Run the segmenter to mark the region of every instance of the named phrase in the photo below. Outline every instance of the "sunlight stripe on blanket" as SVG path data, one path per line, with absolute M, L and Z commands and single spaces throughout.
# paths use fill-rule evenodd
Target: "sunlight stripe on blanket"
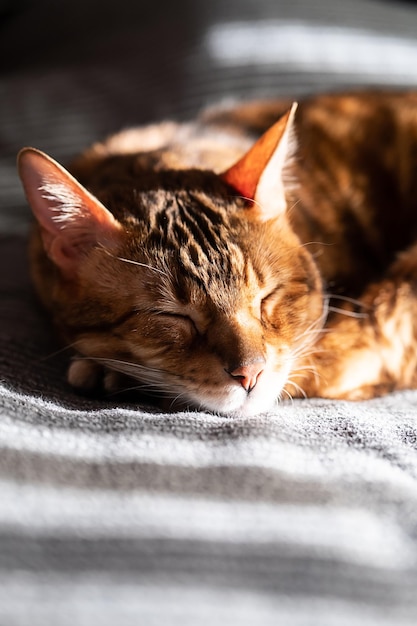
M 414 626 L 413 617 L 386 607 L 378 607 L 369 603 L 352 603 L 343 599 L 328 597 L 320 598 L 305 594 L 293 598 L 281 593 L 270 594 L 252 590 L 217 586 L 205 586 L 198 581 L 190 582 L 186 589 L 175 580 L 170 581 L 163 577 L 150 576 L 146 581 L 119 576 L 116 580 L 102 572 L 84 573 L 74 578 L 73 573 L 37 573 L 19 572 L 0 576 L 0 623 L 17 623 L 21 626 L 41 626 L 58 623 L 62 626 L 89 626 L 96 624 L 111 626 L 121 623 L 125 626 L 137 626 L 141 624 L 148 626 L 182 626 L 239 624 L 239 626 L 273 626 L 289 624 L 299 626 L 315 623 L 321 626 L 393 626 Z
M 290 504 L 250 503 L 246 502 L 208 499 L 201 496 L 196 500 L 171 494 L 151 495 L 145 492 L 89 491 L 67 488 L 58 490 L 44 486 L 15 485 L 2 481 L 0 485 L 0 529 L 13 529 L 13 533 L 24 537 L 28 529 L 34 537 L 65 537 L 72 533 L 78 538 L 153 538 L 202 541 L 238 544 L 248 542 L 261 545 L 280 543 L 297 550 L 310 552 L 323 558 L 392 569 L 412 567 L 417 559 L 411 539 L 388 519 L 383 519 L 380 514 L 355 507 L 348 508 L 330 503 L 324 507 L 306 503 Z

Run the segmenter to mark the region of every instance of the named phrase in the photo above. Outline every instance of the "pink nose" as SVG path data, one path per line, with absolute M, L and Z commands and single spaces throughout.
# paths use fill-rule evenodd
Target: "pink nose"
M 228 372 L 231 377 L 238 380 L 244 389 L 249 393 L 256 385 L 259 377 L 262 373 L 265 365 L 263 361 L 257 361 L 257 362 L 247 365 L 242 366 L 237 368 L 232 371 Z

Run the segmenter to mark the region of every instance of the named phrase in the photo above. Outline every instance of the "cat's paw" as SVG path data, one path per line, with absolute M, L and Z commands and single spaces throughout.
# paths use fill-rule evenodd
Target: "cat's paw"
M 70 385 L 75 388 L 84 391 L 90 391 L 99 386 L 103 376 L 103 369 L 93 361 L 82 358 L 75 358 L 70 365 L 67 372 L 67 380 Z
M 70 385 L 80 391 L 88 392 L 101 389 L 110 394 L 121 391 L 129 387 L 127 377 L 115 371 L 104 368 L 95 362 L 86 358 L 80 357 L 73 360 L 68 369 L 67 376 L 67 380 Z
M 112 370 L 108 370 L 104 372 L 103 381 L 103 387 L 106 392 L 110 394 L 119 392 L 127 388 L 127 378 L 122 374 L 118 372 Z

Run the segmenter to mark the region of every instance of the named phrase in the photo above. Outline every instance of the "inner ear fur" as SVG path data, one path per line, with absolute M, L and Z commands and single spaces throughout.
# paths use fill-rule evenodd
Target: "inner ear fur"
M 45 250 L 50 259 L 69 277 L 77 273 L 79 265 L 90 249 L 98 244 L 107 245 L 114 243 L 121 233 L 121 225 L 108 210 L 63 167 L 48 155 L 34 148 L 24 148 L 18 154 L 18 170 L 28 202 L 39 225 Z
M 222 174 L 221 178 L 231 186 L 242 197 L 251 201 L 251 214 L 262 221 L 277 217 L 286 211 L 286 189 L 287 185 L 286 172 L 294 154 L 295 148 L 294 119 L 298 104 L 294 102 L 291 109 L 285 114 L 268 130 L 254 144 L 238 161 Z

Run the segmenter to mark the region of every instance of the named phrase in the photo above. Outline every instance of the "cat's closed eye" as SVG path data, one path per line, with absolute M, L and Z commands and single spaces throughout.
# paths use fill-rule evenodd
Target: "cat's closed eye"
M 283 285 L 279 284 L 269 291 L 267 295 L 262 298 L 260 308 L 261 320 L 266 322 L 273 312 L 280 297 Z
M 163 311 L 157 311 L 153 313 L 155 313 L 160 320 L 165 322 L 169 325 L 174 329 L 180 330 L 187 334 L 191 338 L 200 333 L 193 319 L 188 315 L 180 313 Z

